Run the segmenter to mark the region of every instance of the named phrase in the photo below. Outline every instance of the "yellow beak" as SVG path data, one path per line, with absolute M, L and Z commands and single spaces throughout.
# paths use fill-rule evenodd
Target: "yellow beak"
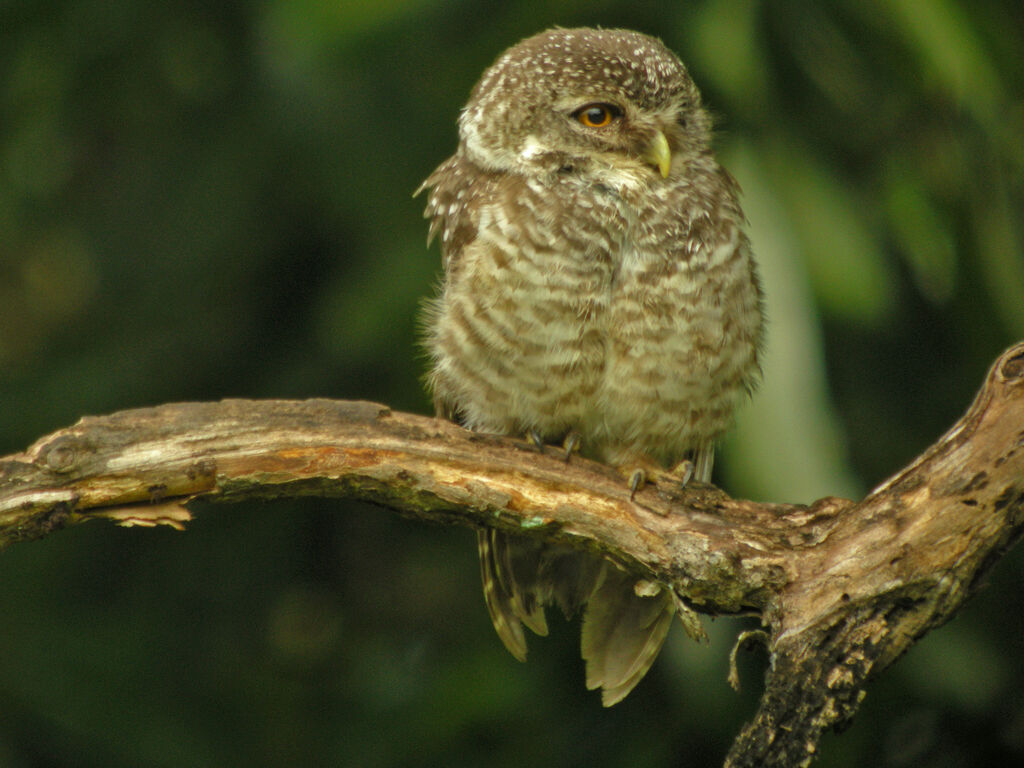
M 671 151 L 667 140 L 665 136 L 661 131 L 657 131 L 646 148 L 642 156 L 643 160 L 657 168 L 663 177 L 668 177 L 671 166 Z

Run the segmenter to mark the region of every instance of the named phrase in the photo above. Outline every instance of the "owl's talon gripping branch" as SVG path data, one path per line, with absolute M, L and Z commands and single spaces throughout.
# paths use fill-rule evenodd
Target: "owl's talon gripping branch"
M 530 443 L 536 448 L 538 452 L 543 454 L 545 451 L 545 442 L 542 433 L 536 429 L 527 431 L 527 436 Z
M 696 466 L 694 462 L 689 459 L 685 459 L 674 467 L 670 473 L 681 489 L 689 485 L 695 474 Z
M 630 492 L 630 501 L 634 500 L 637 493 L 647 483 L 647 473 L 645 469 L 641 468 L 634 468 L 629 476 L 628 485 Z
M 563 442 L 564 459 L 567 464 L 570 460 L 572 455 L 580 450 L 582 439 L 581 434 L 575 430 L 571 430 L 566 436 Z
M 628 486 L 630 490 L 630 499 L 634 500 L 637 493 L 647 484 L 654 484 L 679 490 L 686 488 L 695 475 L 696 464 L 691 459 L 684 459 L 671 470 L 666 470 L 652 463 L 638 466 L 634 465 L 627 465 Z M 707 483 L 710 479 L 709 475 L 701 480 Z

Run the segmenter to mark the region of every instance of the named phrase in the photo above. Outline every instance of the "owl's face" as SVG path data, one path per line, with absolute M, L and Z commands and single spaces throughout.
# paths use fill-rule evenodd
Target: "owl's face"
M 650 182 L 682 173 L 689 159 L 709 151 L 710 119 L 700 104 L 700 95 L 679 59 L 657 39 L 626 30 L 557 29 L 538 34 L 509 49 L 487 70 L 477 84 L 460 119 L 461 146 L 473 161 L 486 170 L 527 174 L 574 173 L 587 180 L 608 183 Z

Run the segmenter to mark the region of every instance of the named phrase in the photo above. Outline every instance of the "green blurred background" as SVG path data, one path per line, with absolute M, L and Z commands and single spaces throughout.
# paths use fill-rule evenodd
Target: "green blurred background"
M 740 182 L 768 293 L 770 332 L 763 384 L 720 454 L 717 481 L 735 495 L 802 503 L 827 494 L 857 497 L 913 458 L 963 413 L 995 355 L 1024 336 L 1024 8 L 1020 0 L 698 0 L 678 3 L 493 0 L 265 0 L 259 3 L 138 0 L 0 1 L 0 452 L 13 452 L 81 416 L 170 401 L 240 397 L 372 399 L 425 414 L 415 317 L 440 268 L 412 190 L 455 147 L 457 113 L 480 72 L 509 44 L 551 25 L 626 26 L 658 35 L 685 60 L 719 119 L 719 153 Z M 0 554 L 0 768 L 36 766 L 709 766 L 719 764 L 737 730 L 753 711 L 763 674 L 764 654 L 743 654 L 741 696 L 725 685 L 729 643 L 751 621 L 715 620 L 710 647 L 695 646 L 676 628 L 652 673 L 625 702 L 607 712 L 584 686 L 577 625 L 555 620 L 551 638 L 532 640 L 530 663 L 520 666 L 501 648 L 483 608 L 471 531 L 416 525 L 378 508 L 308 499 L 297 503 L 202 507 L 186 534 L 88 524 Z M 874 683 L 853 727 L 823 741 L 821 766 L 982 766 L 1024 764 L 1024 549 L 1001 561 L 975 601 Z

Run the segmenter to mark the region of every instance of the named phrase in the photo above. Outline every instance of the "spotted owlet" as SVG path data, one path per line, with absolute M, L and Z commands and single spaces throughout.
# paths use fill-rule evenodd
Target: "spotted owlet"
M 431 238 L 440 234 L 444 273 L 440 295 L 428 305 L 426 342 L 432 362 L 429 379 L 438 412 L 474 430 L 531 437 L 539 445 L 559 442 L 621 469 L 635 488 L 685 461 L 700 482 L 710 478 L 715 442 L 757 376 L 762 320 L 761 295 L 733 179 L 712 156 L 710 119 L 682 62 L 657 39 L 625 30 L 551 29 L 508 49 L 481 77 L 460 117 L 458 150 L 426 179 Z M 582 648 L 588 688 L 602 688 L 605 706 L 621 701 L 645 674 L 660 650 L 675 610 L 670 590 L 637 580 L 603 558 L 488 528 L 477 535 L 486 603 L 498 635 L 515 658 L 526 659 L 524 626 L 546 635 L 545 604 L 556 603 L 569 615 L 583 606 Z

